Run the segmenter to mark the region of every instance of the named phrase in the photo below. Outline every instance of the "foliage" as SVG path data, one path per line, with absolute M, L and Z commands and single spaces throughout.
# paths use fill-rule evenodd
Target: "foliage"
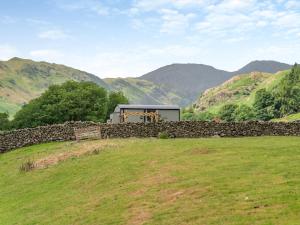
M 271 93 L 269 92 L 265 89 L 261 89 L 257 91 L 255 97 L 254 106 L 253 104 L 256 114 L 256 118 L 260 120 L 266 121 L 271 119 L 275 117 L 275 109 L 274 104 L 275 100 Z
M 234 112 L 234 118 L 236 122 L 238 122 L 254 120 L 256 115 L 255 114 L 254 109 L 251 107 L 243 104 L 237 107 Z
M 33 127 L 50 124 L 61 123 L 68 121 L 84 121 L 105 122 L 108 114 L 108 108 L 109 106 L 111 111 L 111 108 L 120 102 L 128 102 L 121 92 L 115 93 L 111 93 L 108 97 L 105 89 L 92 82 L 81 82 L 69 81 L 61 85 L 54 85 L 49 87 L 49 89 L 38 98 L 32 100 L 17 113 L 13 121 L 13 127 L 16 128 Z
M 238 105 L 234 104 L 228 104 L 224 105 L 220 110 L 219 113 L 220 119 L 227 122 L 231 122 L 235 121 L 235 112 L 238 107 Z
M 255 96 L 254 107 L 256 111 L 256 117 L 261 120 L 268 120 L 285 116 L 291 114 L 296 113 L 300 111 L 300 67 L 296 64 L 292 69 L 270 92 L 265 89 L 261 89 L 257 91 Z
M 202 112 L 198 113 L 192 112 L 186 112 L 184 113 L 183 113 L 181 118 L 183 119 L 181 120 L 188 121 L 212 121 L 215 117 L 215 115 L 209 112 Z
M 279 84 L 274 90 L 273 94 L 275 99 L 275 107 L 278 111 L 280 117 L 291 114 L 296 113 L 300 111 L 300 67 L 296 64 L 295 64 L 291 71 Z
M 169 136 L 167 132 L 163 131 L 164 132 L 160 132 L 158 135 L 158 138 L 161 139 L 169 139 Z
M 9 117 L 8 113 L 0 113 L 0 130 L 7 130 L 9 127 L 10 126 Z
M 128 104 L 129 102 L 128 97 L 127 99 L 121 91 L 116 92 L 112 91 L 114 92 L 110 92 L 108 98 L 108 102 L 107 113 L 106 118 L 108 119 L 110 115 L 114 110 L 118 104 Z

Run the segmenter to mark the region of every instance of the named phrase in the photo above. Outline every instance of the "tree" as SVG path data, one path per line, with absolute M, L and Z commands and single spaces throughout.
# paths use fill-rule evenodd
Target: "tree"
M 249 121 L 255 119 L 255 113 L 253 108 L 249 106 L 242 104 L 244 105 L 241 105 L 237 108 L 235 109 L 234 113 L 234 117 L 236 122 L 247 121 Z
M 274 118 L 277 113 L 275 107 L 275 100 L 271 93 L 269 92 L 265 89 L 261 89 L 257 91 L 255 95 L 254 106 L 253 104 L 257 119 L 265 121 L 269 120 L 273 118 Z
M 274 93 L 275 101 L 275 107 L 278 111 L 280 117 L 290 114 L 299 112 L 300 110 L 300 67 L 296 64 L 295 64 L 292 69 L 290 73 L 285 76 L 277 86 L 275 89 Z
M 228 105 L 224 105 L 219 111 L 219 115 L 221 120 L 228 122 L 232 122 L 235 121 L 235 110 L 239 107 L 235 104 L 226 104 Z
M 120 92 L 110 92 L 108 99 L 108 108 L 106 118 L 108 119 L 111 113 L 114 112 L 115 107 L 119 104 L 128 104 L 129 102 L 128 98 L 125 97 L 123 93 L 119 91 Z
M 0 130 L 5 130 L 9 129 L 10 121 L 9 122 L 9 117 L 8 113 L 0 113 Z
M 61 85 L 54 85 L 49 87 L 49 89 L 38 98 L 31 101 L 18 112 L 16 114 L 13 123 L 15 128 L 33 127 L 41 125 L 60 123 L 67 121 L 87 121 L 104 122 L 107 114 L 107 106 L 108 102 L 107 93 L 105 89 L 92 82 L 81 82 L 69 81 Z

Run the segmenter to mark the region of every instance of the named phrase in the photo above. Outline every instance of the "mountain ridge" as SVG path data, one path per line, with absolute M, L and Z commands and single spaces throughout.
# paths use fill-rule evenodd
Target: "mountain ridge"
M 89 73 L 60 64 L 50 63 L 43 61 L 38 62 L 30 59 L 23 59 L 18 57 L 14 57 L 6 61 L 0 61 L 0 112 L 8 112 L 12 115 L 30 100 L 38 96 L 52 84 L 60 84 L 68 80 L 83 81 L 91 81 L 109 90 L 122 91 L 131 99 L 130 103 L 147 104 L 177 104 L 181 106 L 185 106 L 193 103 L 203 91 L 218 85 L 234 76 L 236 72 L 229 72 L 224 70 L 220 70 L 208 65 L 191 63 L 183 64 L 173 64 L 165 66 L 139 77 L 117 78 L 108 78 L 102 79 L 93 74 Z M 274 64 L 282 66 L 282 63 L 272 61 Z M 291 67 L 287 64 L 284 64 L 282 68 Z M 268 63 L 268 68 L 273 64 Z M 254 68 L 252 63 L 250 68 Z M 256 64 L 261 61 L 255 61 Z

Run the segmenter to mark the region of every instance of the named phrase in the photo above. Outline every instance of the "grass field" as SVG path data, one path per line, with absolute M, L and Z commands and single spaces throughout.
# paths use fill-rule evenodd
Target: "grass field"
M 165 140 L 153 139 L 98 140 L 99 141 L 50 143 L 23 148 L 0 155 L 0 225 L 16 224 L 118 224 L 154 224 L 175 225 L 180 224 L 221 225 L 278 225 L 293 225 L 300 224 L 300 137 L 258 137 L 256 138 L 221 138 L 199 139 L 169 139 Z M 19 171 L 20 164 L 32 159 L 44 166 L 28 172 Z

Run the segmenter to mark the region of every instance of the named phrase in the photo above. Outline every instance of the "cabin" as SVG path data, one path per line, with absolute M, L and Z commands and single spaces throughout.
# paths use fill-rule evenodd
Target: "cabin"
M 123 104 L 119 104 L 114 111 L 110 116 L 108 123 L 112 123 L 114 124 L 130 122 L 137 123 L 147 123 L 163 121 L 180 121 L 180 110 L 179 106 L 171 105 L 139 105 Z

